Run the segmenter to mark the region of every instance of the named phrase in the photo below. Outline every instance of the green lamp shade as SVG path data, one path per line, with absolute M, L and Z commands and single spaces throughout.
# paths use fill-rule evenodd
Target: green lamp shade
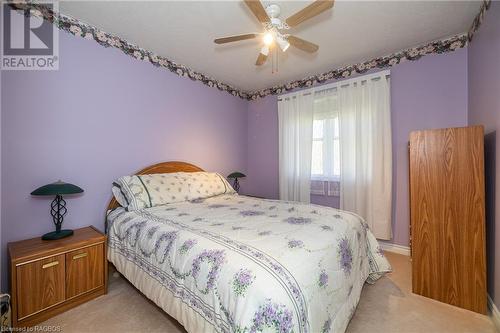
M 47 233 L 42 236 L 42 240 L 56 240 L 73 235 L 73 230 L 68 229 L 62 230 L 62 225 L 64 217 L 67 212 L 66 203 L 62 195 L 82 193 L 83 189 L 75 185 L 63 182 L 60 179 L 59 181 L 39 187 L 30 194 L 34 196 L 44 196 L 55 195 L 55 197 L 51 204 L 51 211 L 50 211 L 54 224 L 56 227 L 56 231 Z
M 231 173 L 231 174 L 226 177 L 228 178 L 242 178 L 246 177 L 246 175 L 240 172 L 235 172 Z
M 58 181 L 53 183 L 42 186 L 31 192 L 31 195 L 37 196 L 54 195 L 58 195 L 75 194 L 84 192 L 84 190 L 78 186 L 60 181 Z

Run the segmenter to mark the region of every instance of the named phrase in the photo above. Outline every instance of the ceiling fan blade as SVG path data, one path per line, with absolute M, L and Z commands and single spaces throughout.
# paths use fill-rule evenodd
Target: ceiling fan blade
M 265 63 L 267 59 L 267 55 L 263 54 L 264 53 L 259 53 L 259 55 L 256 61 L 255 65 L 259 66 L 264 64 Z
M 251 39 L 252 39 L 258 36 L 258 34 L 252 33 L 248 34 L 237 35 L 225 37 L 215 39 L 214 42 L 217 44 L 222 44 L 227 43 L 244 40 Z
M 269 22 L 270 20 L 260 0 L 244 0 L 245 3 L 252 12 L 261 23 Z
M 306 52 L 312 53 L 316 52 L 319 48 L 319 46 L 315 44 L 302 39 L 291 35 L 287 38 L 289 43 L 293 46 L 298 48 Z
M 294 27 L 303 22 L 333 7 L 334 4 L 334 0 L 316 0 L 311 4 L 293 15 L 286 19 L 286 23 L 291 27 Z

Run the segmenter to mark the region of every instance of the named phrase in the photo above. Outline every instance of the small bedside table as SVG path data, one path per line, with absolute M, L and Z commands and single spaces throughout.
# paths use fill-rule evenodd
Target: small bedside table
M 39 237 L 21 241 L 9 243 L 8 248 L 10 264 L 10 280 L 12 299 L 12 322 L 14 327 L 21 327 L 32 326 L 58 314 L 107 292 L 106 241 L 106 236 L 91 226 L 74 230 L 74 235 L 57 240 L 46 241 Z

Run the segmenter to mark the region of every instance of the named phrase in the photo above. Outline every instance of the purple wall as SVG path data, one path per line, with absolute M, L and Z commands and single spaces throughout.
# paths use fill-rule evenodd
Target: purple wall
M 473 39 L 469 51 L 468 64 L 469 86 L 469 125 L 480 124 L 485 126 L 486 137 L 485 144 L 486 196 L 487 238 L 488 268 L 488 291 L 497 306 L 500 307 L 500 197 L 500 163 L 497 158 L 500 154 L 500 103 L 500 67 L 498 63 L 500 58 L 500 3 L 493 1 L 478 32 Z
M 427 56 L 418 61 L 406 62 L 391 69 L 392 120 L 394 169 L 393 174 L 394 197 L 393 202 L 393 242 L 402 245 L 408 245 L 409 208 L 408 189 L 408 164 L 407 145 L 409 134 L 412 130 L 435 128 L 463 126 L 467 125 L 467 49 L 462 49 L 455 52 L 441 55 Z M 277 96 L 269 96 L 263 99 L 250 102 L 248 121 L 248 168 L 247 188 L 249 193 L 271 198 L 278 198 L 278 141 Z M 324 198 L 313 196 L 313 203 L 338 205 L 338 199 L 332 197 Z
M 279 199 L 278 174 L 279 165 L 278 154 L 279 150 L 278 145 L 278 127 L 277 104 L 276 96 L 269 96 L 249 103 L 248 108 L 248 145 L 247 149 L 248 155 L 247 173 L 245 193 L 255 195 L 262 196 L 266 198 L 275 199 Z
M 391 69 L 391 96 L 393 143 L 394 174 L 393 179 L 395 191 L 393 195 L 393 240 L 395 244 L 409 245 L 409 201 L 408 174 L 409 166 L 407 145 L 410 132 L 414 130 L 467 126 L 467 49 L 462 49 L 452 53 L 425 57 L 415 62 L 407 62 Z
M 5 250 L 7 242 L 41 235 L 54 229 L 49 214 L 50 198 L 32 198 L 29 193 L 39 186 L 61 179 L 81 186 L 86 192 L 80 197 L 67 199 L 68 214 L 63 226 L 70 229 L 93 224 L 102 230 L 105 210 L 111 195 L 111 182 L 117 177 L 131 173 L 155 162 L 177 160 L 192 162 L 207 170 L 226 174 L 235 170 L 246 172 L 247 158 L 247 112 L 248 102 L 136 60 L 116 50 L 104 48 L 96 43 L 60 33 L 60 71 L 18 71 L 2 72 L 1 118 L 2 204 L 2 281 L 4 290 L 7 284 L 7 254 Z

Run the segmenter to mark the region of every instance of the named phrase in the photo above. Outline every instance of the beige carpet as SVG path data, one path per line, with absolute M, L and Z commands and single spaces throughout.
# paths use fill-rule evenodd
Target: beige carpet
M 423 332 L 427 333 L 462 332 L 495 332 L 494 325 L 488 317 L 431 300 L 411 293 L 411 274 L 409 258 L 404 256 L 388 253 L 388 258 L 393 266 L 394 272 L 381 279 L 374 285 L 365 285 L 357 310 L 347 330 L 348 333 L 361 332 L 375 333 L 380 332 L 388 333 L 405 332 Z M 182 326 L 147 299 L 141 294 L 122 277 L 114 277 L 110 273 L 110 281 L 108 294 L 46 321 L 42 325 L 60 326 L 62 332 L 165 332 L 172 333 L 185 332 Z

